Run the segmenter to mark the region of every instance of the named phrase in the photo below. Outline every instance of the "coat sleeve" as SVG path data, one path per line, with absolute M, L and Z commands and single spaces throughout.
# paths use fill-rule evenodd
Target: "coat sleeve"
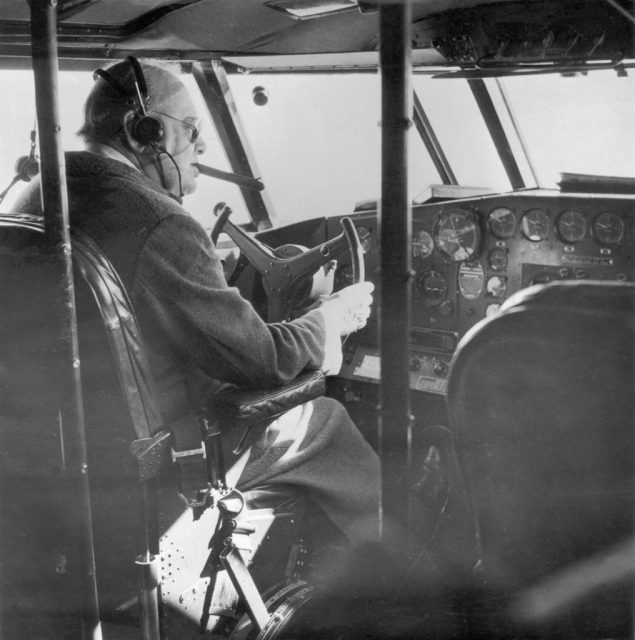
M 266 388 L 284 384 L 306 369 L 319 369 L 324 361 L 325 335 L 324 316 L 315 310 L 292 322 L 268 324 L 261 319 L 248 301 L 244 299 L 236 288 L 227 286 L 220 260 L 204 229 L 189 216 L 176 214 L 163 219 L 147 238 L 139 255 L 133 280 L 132 299 L 147 340 L 154 349 L 172 351 L 184 367 L 194 365 L 211 378 L 253 388 Z

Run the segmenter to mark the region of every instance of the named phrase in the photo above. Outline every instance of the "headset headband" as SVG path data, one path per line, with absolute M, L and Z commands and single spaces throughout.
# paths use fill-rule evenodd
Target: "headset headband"
M 131 106 L 137 105 L 145 116 L 148 107 L 149 97 L 146 80 L 140 64 L 136 58 L 129 56 L 125 60 L 129 62 L 135 77 L 135 93 L 133 94 L 126 90 L 121 83 L 117 80 L 107 71 L 103 69 L 96 69 L 93 74 L 94 79 L 101 78 L 103 79 L 124 98 L 126 99 Z
M 162 139 L 163 131 L 160 121 L 147 115 L 149 103 L 149 97 L 146 80 L 141 66 L 137 59 L 129 55 L 126 60 L 130 65 L 134 74 L 135 94 L 131 95 L 107 70 L 97 69 L 93 74 L 95 78 L 102 78 L 124 98 L 129 106 L 135 108 L 138 116 L 132 127 L 132 135 L 143 144 L 156 144 Z

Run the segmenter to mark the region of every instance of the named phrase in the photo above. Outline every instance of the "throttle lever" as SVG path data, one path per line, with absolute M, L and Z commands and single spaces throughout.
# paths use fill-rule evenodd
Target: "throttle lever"
M 214 245 L 216 246 L 218 239 L 232 212 L 231 208 L 223 202 L 216 204 L 213 211 L 217 218 L 210 234 L 210 237 Z

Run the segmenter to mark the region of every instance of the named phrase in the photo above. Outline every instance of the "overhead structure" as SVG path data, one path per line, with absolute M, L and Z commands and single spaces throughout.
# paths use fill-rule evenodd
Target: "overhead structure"
M 58 2 L 59 29 L 57 34 L 60 58 L 85 59 L 87 65 L 131 54 L 179 61 L 225 59 L 233 63 L 296 70 L 306 64 L 307 70 L 377 68 L 380 36 L 379 8 L 383 3 L 346 0 L 327 2 L 320 0 L 242 0 L 185 0 L 175 3 L 150 0 L 111 0 L 107 2 L 89 0 Z M 634 55 L 632 4 L 629 0 L 530 0 L 523 2 L 504 0 L 436 0 L 412 3 L 410 23 L 414 66 L 435 71 L 451 65 L 476 78 L 511 73 L 543 73 L 563 69 L 572 72 L 601 66 L 623 68 Z M 16 66 L 29 59 L 29 2 L 0 2 L 0 55 L 14 58 Z M 277 60 L 261 61 L 262 56 L 275 56 Z

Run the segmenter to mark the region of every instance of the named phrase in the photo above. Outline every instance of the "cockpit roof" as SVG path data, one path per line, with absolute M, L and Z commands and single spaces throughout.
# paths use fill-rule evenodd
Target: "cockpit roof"
M 181 60 L 206 60 L 225 57 L 262 67 L 262 57 L 287 56 L 278 60 L 282 66 L 301 65 L 316 68 L 375 66 L 379 44 L 378 2 L 355 0 L 187 0 L 176 2 L 148 0 L 58 0 L 58 37 L 60 58 L 100 60 L 131 55 Z M 635 57 L 634 20 L 630 0 L 488 0 L 429 0 L 412 3 L 412 38 L 414 67 L 458 66 L 498 73 L 529 65 L 563 65 L 567 67 L 599 63 L 617 64 Z M 19 0 L 0 0 L 0 57 L 18 59 L 30 56 L 29 3 Z

